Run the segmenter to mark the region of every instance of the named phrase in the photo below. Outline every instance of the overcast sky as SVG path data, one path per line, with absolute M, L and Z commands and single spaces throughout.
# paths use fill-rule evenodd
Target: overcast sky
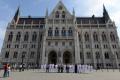
M 48 6 L 49 12 L 49 14 L 54 7 L 55 7 L 59 0 L 0 0 L 0 53 L 1 51 L 1 50 L 3 43 L 5 33 L 8 22 L 10 22 L 13 17 L 18 6 L 20 6 L 21 14 L 21 16 L 29 16 L 27 15 L 36 16 L 45 16 L 45 11 Z M 115 21 L 116 24 L 119 37 L 120 37 L 120 0 L 62 0 L 62 1 L 70 12 L 72 12 L 73 8 L 75 9 L 76 16 L 92 16 L 94 14 L 96 16 L 102 16 L 103 12 L 103 4 L 104 4 L 112 20 Z

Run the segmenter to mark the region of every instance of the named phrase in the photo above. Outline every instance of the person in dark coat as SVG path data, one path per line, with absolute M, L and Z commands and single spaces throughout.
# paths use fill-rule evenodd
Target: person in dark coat
M 47 64 L 46 67 L 46 72 L 49 72 L 49 64 Z
M 75 68 L 74 72 L 77 73 L 77 64 L 75 64 Z
M 69 65 L 66 65 L 66 72 L 69 73 Z

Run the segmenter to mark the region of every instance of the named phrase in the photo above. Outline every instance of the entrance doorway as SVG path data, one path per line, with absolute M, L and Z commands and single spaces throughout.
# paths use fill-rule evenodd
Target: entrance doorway
M 48 56 L 48 64 L 56 64 L 57 62 L 57 53 L 55 51 L 51 51 Z
M 67 52 L 64 52 L 63 57 L 63 63 L 66 64 L 71 64 L 72 62 L 72 56 L 70 52 L 69 51 L 65 51 Z

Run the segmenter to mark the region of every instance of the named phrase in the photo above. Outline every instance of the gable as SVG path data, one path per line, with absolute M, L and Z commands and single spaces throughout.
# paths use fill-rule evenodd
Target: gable
M 57 17 L 62 18 L 62 15 L 64 17 L 65 15 L 65 18 L 72 18 L 72 15 L 71 14 L 67 9 L 62 2 L 63 1 L 59 1 L 59 2 L 56 6 L 48 17 L 49 18 L 56 18 Z

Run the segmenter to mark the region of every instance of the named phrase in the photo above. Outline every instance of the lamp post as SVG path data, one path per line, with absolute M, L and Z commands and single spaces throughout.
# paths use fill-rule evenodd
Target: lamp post
M 23 53 L 22 56 L 22 71 L 24 71 L 24 69 L 23 64 L 25 55 Z
M 58 63 L 61 64 L 61 54 L 60 49 L 59 47 L 58 58 Z

